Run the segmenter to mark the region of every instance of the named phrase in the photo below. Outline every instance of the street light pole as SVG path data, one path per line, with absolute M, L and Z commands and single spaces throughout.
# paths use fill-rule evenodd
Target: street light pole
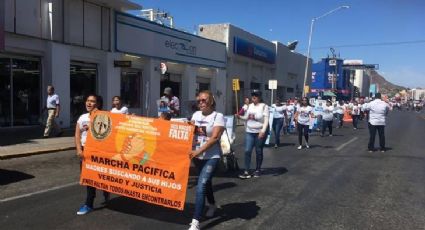
M 339 7 L 334 9 L 318 17 L 316 17 L 311 20 L 311 24 L 310 29 L 308 46 L 306 62 L 304 79 L 303 90 L 303 97 L 307 96 L 306 95 L 305 88 L 307 80 L 309 65 L 310 54 L 311 46 L 312 35 L 314 26 L 314 22 L 319 19 L 329 15 L 341 9 L 347 9 L 350 7 L 348 6 L 341 6 Z

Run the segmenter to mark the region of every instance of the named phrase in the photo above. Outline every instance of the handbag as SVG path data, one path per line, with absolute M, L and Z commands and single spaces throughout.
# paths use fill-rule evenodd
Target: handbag
M 225 129 L 221 137 L 220 142 L 223 154 L 221 158 L 221 160 L 223 171 L 227 172 L 232 171 L 239 171 L 239 167 L 238 163 L 237 158 L 233 149 L 232 150 L 231 142 L 226 129 Z

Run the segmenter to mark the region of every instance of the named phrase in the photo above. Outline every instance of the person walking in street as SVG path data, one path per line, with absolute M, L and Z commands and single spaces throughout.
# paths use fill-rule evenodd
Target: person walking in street
M 322 125 L 321 136 L 323 137 L 326 131 L 326 128 L 328 128 L 329 132 L 329 136 L 332 136 L 333 117 L 333 113 L 334 107 L 331 102 L 330 100 L 327 100 L 325 105 L 323 106 L 322 115 Z
M 253 176 L 258 178 L 261 174 L 261 169 L 263 158 L 263 150 L 266 139 L 269 129 L 269 108 L 266 104 L 261 101 L 261 90 L 254 89 L 251 94 L 252 96 L 252 103 L 248 107 L 247 111 L 244 116 L 237 116 L 246 121 L 245 124 L 245 169 L 243 173 L 238 176 L 242 179 L 248 179 L 252 177 L 250 173 L 251 155 L 254 148 L 256 153 L 256 169 Z
M 122 105 L 122 102 L 120 96 L 114 96 L 112 99 L 112 106 L 111 113 L 125 114 L 129 114 L 128 108 L 127 107 Z
M 53 130 L 57 131 L 56 132 L 56 135 L 59 136 L 62 134 L 62 131 L 55 121 L 56 120 L 54 119 L 59 117 L 60 109 L 60 102 L 59 97 L 55 92 L 55 88 L 51 85 L 50 84 L 47 88 L 47 92 L 48 94 L 46 104 L 46 108 L 48 112 L 48 117 L 46 122 L 46 126 L 44 132 L 44 138 L 48 138 Z
M 351 112 L 353 127 L 354 130 L 357 130 L 358 126 L 358 122 L 360 118 L 360 109 L 361 109 L 357 101 L 354 101 L 352 107 L 350 111 L 351 111 Z
M 273 114 L 273 118 L 272 129 L 274 133 L 275 141 L 274 148 L 278 148 L 280 144 L 280 136 L 285 120 L 287 120 L 286 106 L 282 104 L 279 98 L 276 98 L 276 103 L 271 106 L 274 110 Z
M 167 107 L 168 107 L 168 111 L 172 116 L 173 117 L 178 117 L 180 114 L 180 103 L 179 98 L 173 95 L 173 92 L 171 88 L 170 87 L 166 87 L 163 92 L 164 93 L 164 97 L 163 95 L 160 100 L 163 102 L 165 102 Z
M 302 136 L 304 136 L 305 140 L 305 144 L 306 148 L 310 148 L 308 141 L 309 141 L 309 132 L 310 120 L 313 116 L 313 110 L 311 106 L 309 104 L 308 97 L 303 97 L 300 104 L 295 114 L 296 124 L 298 132 L 298 139 L 299 145 L 298 150 L 302 149 Z
M 293 103 L 289 99 L 287 102 L 287 111 L 286 109 L 288 119 L 287 122 L 287 133 L 291 133 L 293 130 L 294 125 L 295 127 L 294 119 L 295 107 Z
M 86 140 L 90 124 L 90 115 L 98 110 L 102 109 L 103 103 L 102 97 L 94 94 L 92 94 L 87 97 L 85 104 L 87 113 L 81 115 L 78 120 L 76 125 L 75 132 L 75 144 L 77 152 L 77 155 L 80 159 L 80 171 L 82 166 L 85 159 L 83 153 Z M 85 204 L 81 206 L 79 210 L 77 211 L 77 215 L 85 215 L 93 210 L 93 205 L 96 194 L 96 187 L 86 186 L 87 193 L 86 194 L 86 199 Z M 109 193 L 105 191 L 103 192 L 104 198 L 104 205 L 109 201 Z
M 250 103 L 250 99 L 249 97 L 245 97 L 244 100 L 244 104 L 238 112 L 238 115 L 243 116 L 245 113 Z
M 208 210 L 206 214 L 207 217 L 213 217 L 215 210 L 217 209 L 213 193 L 212 182 L 212 178 L 219 162 L 222 154 L 220 143 L 220 139 L 223 132 L 225 123 L 223 114 L 215 111 L 216 103 L 212 94 L 210 91 L 202 91 L 199 95 L 197 100 L 200 110 L 195 112 L 190 120 L 195 126 L 194 145 L 192 150 L 189 155 L 199 172 L 198 180 L 196 189 L 195 210 L 189 230 L 199 230 L 200 226 L 199 222 L 205 205 L 205 196 L 209 204 Z
M 380 92 L 375 94 L 375 99 L 366 105 L 366 109 L 369 113 L 369 120 L 368 125 L 370 137 L 369 139 L 368 148 L 369 152 L 373 152 L 375 150 L 374 147 L 376 133 L 377 131 L 379 136 L 380 152 L 386 152 L 385 141 L 385 127 L 386 117 L 390 109 L 390 107 L 386 102 L 381 100 L 381 96 Z
M 335 110 L 338 123 L 337 124 L 337 128 L 342 128 L 343 126 L 343 120 L 345 109 L 344 102 L 341 100 L 337 103 L 336 110 Z

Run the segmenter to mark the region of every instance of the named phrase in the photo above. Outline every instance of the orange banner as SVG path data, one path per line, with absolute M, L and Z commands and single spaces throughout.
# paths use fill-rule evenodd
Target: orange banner
M 157 119 L 99 111 L 91 115 L 91 122 L 84 151 L 84 156 L 80 184 L 90 186 L 124 196 L 175 209 L 183 210 L 184 206 L 189 173 L 190 161 L 188 154 L 192 147 L 192 143 L 194 127 L 185 123 L 168 121 Z

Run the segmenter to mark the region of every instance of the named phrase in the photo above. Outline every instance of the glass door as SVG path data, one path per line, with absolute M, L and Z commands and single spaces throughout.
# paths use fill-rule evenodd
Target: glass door
M 11 58 L 5 57 L 0 57 L 0 126 L 2 127 L 28 125 L 35 125 L 39 124 L 40 108 L 40 82 L 41 77 L 40 72 L 40 62 L 36 58 L 15 57 Z
M 11 63 L 11 59 L 9 58 L 0 58 L 0 127 L 11 126 L 11 73 L 10 69 Z
M 24 125 L 34 125 L 38 123 L 40 112 L 40 63 L 37 61 L 21 59 L 12 59 L 12 63 L 13 101 L 13 126 Z
M 71 114 L 71 122 L 76 123 L 80 115 L 86 113 L 85 102 L 86 97 L 90 94 L 96 93 L 97 65 L 93 64 L 78 62 L 72 62 L 70 68 L 70 80 Z

